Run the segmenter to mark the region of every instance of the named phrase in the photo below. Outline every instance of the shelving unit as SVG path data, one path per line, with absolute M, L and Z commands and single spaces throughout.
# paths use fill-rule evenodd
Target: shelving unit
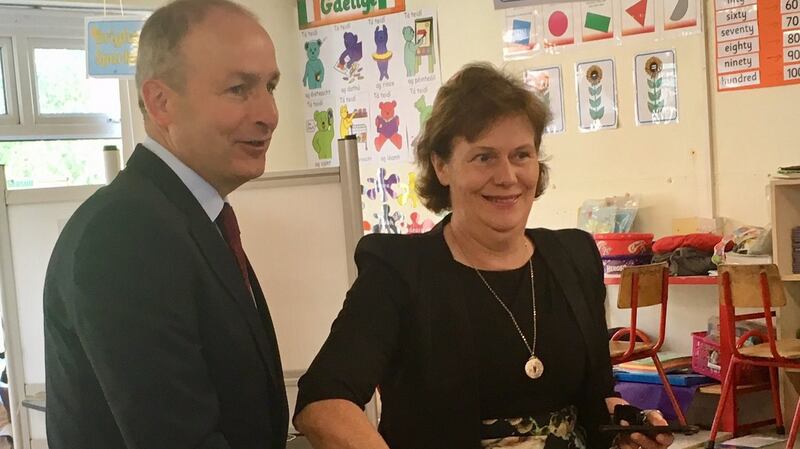
M 800 325 L 800 274 L 792 272 L 791 228 L 800 226 L 800 178 L 796 179 L 774 179 L 770 182 L 773 259 L 781 275 L 787 297 L 787 305 L 779 309 L 778 326 L 780 338 L 796 338 Z M 785 420 L 791 419 L 798 396 L 797 392 L 800 387 L 800 372 L 789 372 L 784 370 L 781 378 Z
M 773 249 L 773 258 L 784 281 L 800 281 L 800 274 L 792 272 L 792 260 L 791 229 L 800 225 L 800 178 L 796 179 L 773 179 L 770 184 L 771 196 L 771 209 Z

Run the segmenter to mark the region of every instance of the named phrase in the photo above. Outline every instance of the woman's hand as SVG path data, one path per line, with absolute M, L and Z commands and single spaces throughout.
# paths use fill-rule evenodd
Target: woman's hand
M 616 446 L 621 449 L 665 449 L 673 443 L 675 437 L 670 433 L 660 433 L 654 439 L 638 432 L 628 434 L 619 434 L 616 440 Z M 659 426 L 669 425 L 660 412 L 656 410 L 645 411 L 647 421 L 650 425 Z M 621 425 L 628 425 L 630 424 L 622 420 Z

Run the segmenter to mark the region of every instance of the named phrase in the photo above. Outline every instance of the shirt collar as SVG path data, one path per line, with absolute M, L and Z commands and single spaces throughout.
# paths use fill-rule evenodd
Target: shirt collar
M 183 182 L 193 195 L 209 217 L 211 221 L 215 221 L 222 209 L 225 201 L 219 194 L 216 189 L 198 174 L 179 159 L 171 152 L 149 136 L 144 140 L 143 145 L 164 162 L 179 178 Z

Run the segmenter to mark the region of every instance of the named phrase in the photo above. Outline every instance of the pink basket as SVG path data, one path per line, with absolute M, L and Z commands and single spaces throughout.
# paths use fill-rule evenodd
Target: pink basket
M 693 371 L 721 381 L 721 369 L 720 364 L 722 359 L 719 342 L 707 337 L 707 331 L 692 332 L 692 367 Z M 769 373 L 768 368 L 749 365 L 740 365 L 738 375 L 737 384 L 753 384 L 769 381 Z

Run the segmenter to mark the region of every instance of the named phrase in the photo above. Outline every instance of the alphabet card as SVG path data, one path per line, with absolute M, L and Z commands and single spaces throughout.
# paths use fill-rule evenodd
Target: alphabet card
M 618 127 L 618 116 L 615 69 L 614 59 L 604 59 L 577 63 L 575 71 L 578 103 L 579 118 L 580 122 L 579 127 L 581 132 L 588 132 Z
M 678 122 L 678 104 L 677 71 L 674 50 L 646 53 L 635 56 L 634 61 L 636 85 L 636 99 L 637 125 L 652 124 L 664 124 Z
M 371 100 L 371 109 L 372 120 L 369 126 L 368 139 L 368 144 L 375 153 L 374 159 L 383 163 L 400 162 L 407 162 L 409 158 L 409 146 L 406 128 L 411 117 L 407 114 L 409 97 L 403 91 L 375 91 Z
M 350 135 L 356 136 L 359 158 L 359 162 L 371 162 L 375 153 L 368 144 L 368 138 L 370 122 L 369 117 L 369 100 L 366 94 L 356 94 L 343 96 L 339 98 L 339 106 L 335 113 L 338 114 L 338 130 L 336 136 L 340 139 Z
M 415 161 L 414 152 L 420 135 L 432 113 L 433 107 L 433 101 L 439 88 L 439 84 L 429 84 L 425 85 L 415 86 L 412 90 L 412 97 L 413 102 L 405 104 L 404 116 L 408 118 L 406 125 L 410 153 L 408 161 Z
M 318 168 L 334 166 L 338 166 L 338 152 L 335 140 L 336 129 L 339 125 L 338 114 L 334 113 L 335 100 L 331 97 L 309 99 L 305 119 L 305 138 L 307 158 L 311 167 Z

